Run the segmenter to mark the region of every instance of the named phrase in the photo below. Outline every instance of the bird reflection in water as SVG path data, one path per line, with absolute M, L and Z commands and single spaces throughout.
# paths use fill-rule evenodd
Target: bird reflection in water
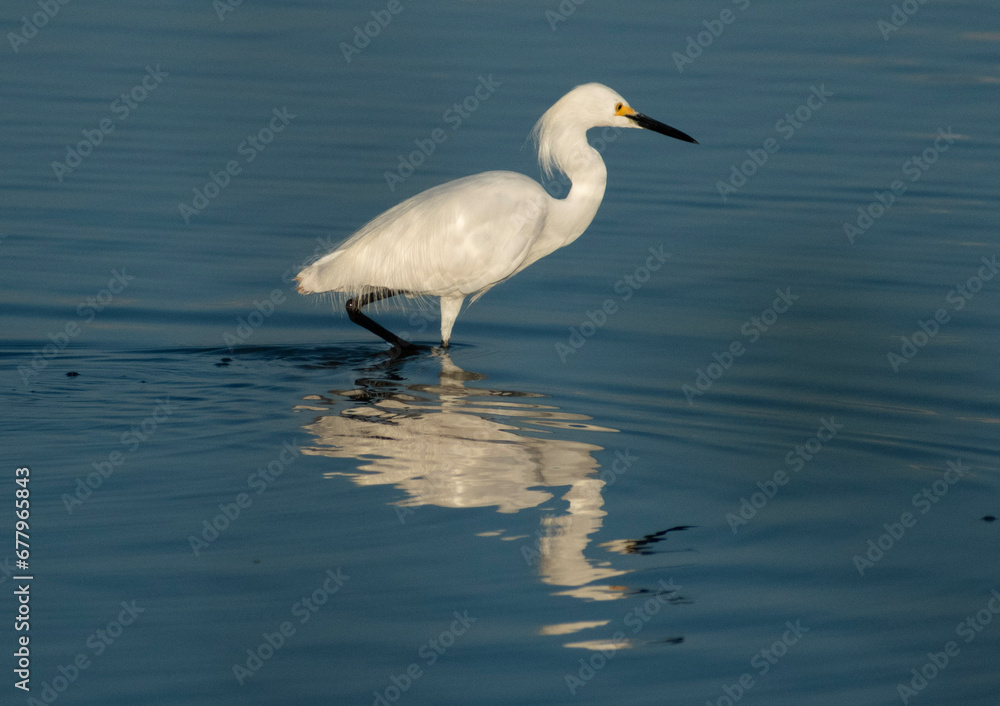
M 596 475 L 600 465 L 593 455 L 604 447 L 557 437 L 559 430 L 611 433 L 617 430 L 590 424 L 591 417 L 564 412 L 541 402 L 541 394 L 466 387 L 466 383 L 484 380 L 485 376 L 459 369 L 444 351 L 439 353 L 441 368 L 438 385 L 406 385 L 383 377 L 359 380 L 355 389 L 308 396 L 297 409 L 317 415 L 303 428 L 315 437 L 315 442 L 302 448 L 304 454 L 361 460 L 357 473 L 329 473 L 347 476 L 358 485 L 394 485 L 408 496 L 394 508 L 402 521 L 418 506 L 429 505 L 451 508 L 495 507 L 502 514 L 539 506 L 553 498 L 556 488 L 569 488 L 560 496 L 568 505 L 567 513 L 544 518 L 537 545 L 528 550 L 544 584 L 567 588 L 559 593 L 596 601 L 624 597 L 626 588 L 596 583 L 628 572 L 585 557 L 590 537 L 600 529 L 604 512 L 602 492 L 606 482 Z

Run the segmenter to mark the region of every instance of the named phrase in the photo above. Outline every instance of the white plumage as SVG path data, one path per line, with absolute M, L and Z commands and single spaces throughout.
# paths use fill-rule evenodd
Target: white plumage
M 603 198 L 607 172 L 599 153 L 587 143 L 586 130 L 601 126 L 642 127 L 694 143 L 695 139 L 634 111 L 616 91 L 593 82 L 573 89 L 551 107 L 536 124 L 534 133 L 542 172 L 562 171 L 573 184 L 566 199 L 554 199 L 536 181 L 515 172 L 493 171 L 458 179 L 419 193 L 375 218 L 332 251 L 304 269 L 298 275 L 300 293 L 337 292 L 353 296 L 346 305 L 350 318 L 401 349 L 413 347 L 361 313 L 363 305 L 398 294 L 441 297 L 441 344 L 447 347 L 453 325 L 466 296 L 474 299 L 546 255 L 578 238 L 592 221 Z

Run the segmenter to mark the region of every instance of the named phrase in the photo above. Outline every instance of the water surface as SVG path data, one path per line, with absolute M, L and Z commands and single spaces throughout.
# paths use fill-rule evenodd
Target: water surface
M 25 43 L 5 44 L 0 231 L 5 489 L 19 465 L 31 468 L 32 691 L 11 696 L 80 704 L 422 704 L 868 704 L 913 703 L 997 703 L 998 591 L 998 378 L 997 45 L 987 2 L 923 3 L 896 31 L 891 3 L 628 3 L 578 5 L 511 2 L 362 3 L 243 3 L 224 13 L 200 0 L 165 8 L 108 1 L 65 5 Z M 606 201 L 583 238 L 494 289 L 460 315 L 450 350 L 391 361 L 383 344 L 333 311 L 327 299 L 297 295 L 289 275 L 389 206 L 445 180 L 493 168 L 538 175 L 528 135 L 539 115 L 574 84 L 606 82 L 642 111 L 695 136 L 697 147 L 637 131 L 590 135 L 609 166 Z M 438 314 L 415 307 L 378 316 L 388 328 L 433 345 Z M 17 33 L 40 6 L 20 0 L 3 8 L 0 26 Z M 102 126 L 112 126 L 69 172 L 53 166 Z M 448 137 L 411 172 L 399 165 L 438 129 Z M 928 669 L 928 654 L 948 651 L 947 667 Z

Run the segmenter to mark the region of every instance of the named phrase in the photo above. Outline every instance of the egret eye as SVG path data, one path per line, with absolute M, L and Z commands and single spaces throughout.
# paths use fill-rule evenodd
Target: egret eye
M 615 110 L 616 114 L 621 112 L 623 108 L 623 104 L 620 102 L 615 104 Z

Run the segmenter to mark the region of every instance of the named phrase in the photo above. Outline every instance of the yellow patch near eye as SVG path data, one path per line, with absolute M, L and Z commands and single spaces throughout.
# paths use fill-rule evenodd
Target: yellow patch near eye
M 623 103 L 617 103 L 615 106 L 615 114 L 619 116 L 631 116 L 636 114 L 636 111 L 627 105 Z

